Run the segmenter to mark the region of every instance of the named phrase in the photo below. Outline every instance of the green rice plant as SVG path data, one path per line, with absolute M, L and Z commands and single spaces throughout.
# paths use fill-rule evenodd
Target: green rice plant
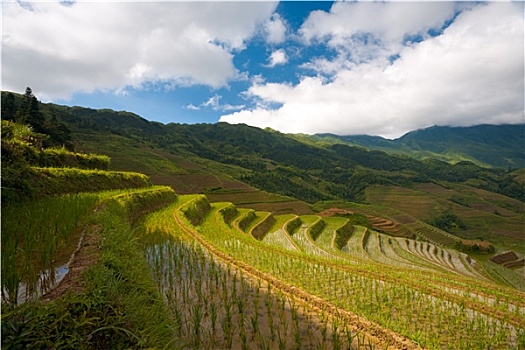
M 111 201 L 100 207 L 89 219 L 89 224 L 101 227 L 100 233 L 104 235 L 99 261 L 83 274 L 84 290 L 74 294 L 68 294 L 51 302 L 31 301 L 19 306 L 2 307 L 2 348 L 75 348 L 82 349 L 105 348 L 176 348 L 185 346 L 184 342 L 173 343 L 175 326 L 148 271 L 147 265 L 130 225 L 123 207 Z M 68 208 L 61 209 L 67 213 Z M 97 201 L 97 196 L 91 200 Z
M 31 179 L 33 190 L 32 197 L 37 198 L 71 193 L 88 192 L 94 192 L 117 189 L 131 189 L 152 186 L 148 176 L 138 173 L 95 170 L 87 170 L 72 168 L 54 168 L 32 167 Z
M 24 300 L 42 292 L 54 276 L 54 267 L 67 263 L 77 244 L 71 244 L 72 239 L 78 239 L 82 231 L 82 227 L 86 222 L 89 210 L 93 208 L 99 200 L 97 194 L 77 194 L 51 198 L 47 198 L 36 201 L 16 204 L 2 207 L 2 252 L 1 256 L 2 268 L 2 299 L 7 302 L 16 304 L 19 300 L 19 287 L 22 282 L 25 286 L 25 295 L 20 295 Z M 40 273 L 46 269 L 50 270 L 49 279 Z
M 105 155 L 80 153 L 68 151 L 64 148 L 48 148 L 39 152 L 36 166 L 37 165 L 41 167 L 56 167 L 58 168 L 67 167 L 83 169 L 90 169 L 107 170 L 110 163 L 110 158 Z

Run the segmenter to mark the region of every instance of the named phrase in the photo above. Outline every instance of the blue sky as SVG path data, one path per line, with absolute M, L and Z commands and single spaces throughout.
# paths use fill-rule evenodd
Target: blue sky
M 368 134 L 394 138 L 414 129 L 435 125 L 465 126 L 486 123 L 524 123 L 524 62 L 523 3 L 417 2 L 270 2 L 116 2 L 80 1 L 64 3 L 47 1 L 25 2 L 2 2 L 2 89 L 21 93 L 29 85 L 37 97 L 44 102 L 131 111 L 147 119 L 168 123 L 213 123 L 221 121 L 273 128 L 285 132 L 353 134 Z

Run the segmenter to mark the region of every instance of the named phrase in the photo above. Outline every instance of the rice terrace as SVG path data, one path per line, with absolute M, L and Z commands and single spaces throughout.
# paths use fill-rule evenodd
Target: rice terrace
M 145 349 L 166 350 L 525 350 L 525 84 L 524 45 L 525 1 L 140 1 L 3 1 L 1 7 L 1 214 L 0 257 L 1 349 L 70 350 Z

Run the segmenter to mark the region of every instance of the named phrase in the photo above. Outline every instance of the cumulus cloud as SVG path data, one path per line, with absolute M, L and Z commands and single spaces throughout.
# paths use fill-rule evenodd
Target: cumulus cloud
M 421 4 L 387 4 L 402 7 L 402 11 L 391 13 L 392 20 L 380 13 L 379 20 L 370 21 L 370 15 L 361 21 L 352 11 L 360 13 L 368 8 L 356 10 L 360 6 L 347 3 L 334 3 L 331 13 L 312 13 L 301 30 L 306 42 L 321 41 L 334 48 L 344 47 L 346 42 L 352 41 L 359 28 L 369 30 L 380 43 L 379 48 L 387 48 L 385 55 L 377 51 L 371 59 L 351 61 L 352 50 L 342 52 L 332 61 L 317 59 L 310 61 L 310 65 L 331 74 L 328 78 L 322 75 L 304 76 L 297 85 L 274 83 L 254 82 L 245 94 L 258 102 L 257 107 L 222 116 L 221 121 L 273 128 L 285 132 L 353 134 L 371 134 L 394 138 L 414 129 L 434 125 L 449 125 L 464 126 L 485 123 L 519 123 L 524 121 L 524 60 L 523 3 L 488 3 L 463 10 L 439 36 L 425 35 L 429 28 L 442 26 L 444 21 L 451 16 L 453 9 L 431 4 L 435 17 L 418 8 Z M 407 34 L 418 34 L 425 36 L 421 42 L 405 43 Z M 392 61 L 387 56 L 395 52 L 399 57 Z M 360 22 L 346 26 L 340 18 L 349 18 L 347 23 Z M 411 15 L 402 16 L 403 11 L 410 11 Z M 279 107 L 269 108 L 273 104 Z
M 410 3 L 382 2 L 384 3 L 360 2 L 349 3 L 336 1 L 329 12 L 319 11 L 312 12 L 299 30 L 300 36 L 305 43 L 320 42 L 326 42 L 329 47 L 339 52 L 344 57 L 344 61 L 359 63 L 369 61 L 380 56 L 387 56 L 398 51 L 406 38 L 415 37 L 428 38 L 430 29 L 439 30 L 445 22 L 453 17 L 456 7 L 455 3 L 449 2 L 421 3 L 416 4 Z
M 284 42 L 286 38 L 286 31 L 287 29 L 285 21 L 281 18 L 279 14 L 275 13 L 271 17 L 264 25 L 264 29 L 266 34 L 266 41 L 271 44 L 278 44 Z
M 246 41 L 254 35 L 258 27 L 270 18 L 276 7 L 276 3 L 262 2 L 242 3 L 156 2 L 83 2 L 67 3 L 37 2 L 28 7 L 17 2 L 3 3 L 2 63 L 3 89 L 21 91 L 28 85 L 37 90 L 40 98 L 46 99 L 66 97 L 75 92 L 112 91 L 121 91 L 128 86 L 139 88 L 144 82 L 158 82 L 171 85 L 203 84 L 216 88 L 225 85 L 239 74 L 233 63 L 233 53 L 243 49 Z
M 268 60 L 269 62 L 267 66 L 272 67 L 276 66 L 277 65 L 284 64 L 288 62 L 288 59 L 286 53 L 284 49 L 278 49 L 280 50 L 273 51 L 269 57 Z

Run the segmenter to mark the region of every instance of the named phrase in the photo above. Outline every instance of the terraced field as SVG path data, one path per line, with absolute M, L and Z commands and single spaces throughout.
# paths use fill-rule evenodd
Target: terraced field
M 211 309 L 202 311 L 204 334 L 222 334 L 217 325 L 237 323 L 235 335 L 216 338 L 219 346 L 235 344 L 239 347 L 294 348 L 300 343 L 302 348 L 314 348 L 319 345 L 330 348 L 341 348 L 345 334 L 360 334 L 352 341 L 348 340 L 345 346 L 356 346 L 355 339 L 383 348 L 414 348 L 418 347 L 460 349 L 487 348 L 499 349 L 520 348 L 525 344 L 525 306 L 523 293 L 494 283 L 477 262 L 460 253 L 431 243 L 390 236 L 359 226 L 349 229 L 344 218 L 321 218 L 317 216 L 276 216 L 265 234 L 252 234 L 271 214 L 238 209 L 230 225 L 224 221 L 223 211 L 232 207 L 230 203 L 213 203 L 197 227 L 191 224 L 180 209 L 189 205 L 201 206 L 207 199 L 202 196 L 180 196 L 175 204 L 162 211 L 164 219 L 151 221 L 149 230 L 158 230 L 158 222 L 163 222 L 164 230 L 178 239 L 182 237 L 202 255 L 202 265 L 220 270 L 220 266 L 230 266 L 230 277 L 216 277 L 228 283 L 228 278 L 242 275 L 248 285 L 272 286 L 273 292 L 287 296 L 292 318 L 282 317 L 285 327 L 267 322 L 278 315 L 272 311 L 264 313 L 253 299 L 227 296 L 243 305 L 249 305 L 247 314 L 262 320 L 258 326 L 250 326 L 241 315 L 231 316 L 221 301 L 215 307 L 221 310 L 215 321 L 211 320 Z M 309 336 L 304 336 L 311 327 L 299 316 L 293 316 L 293 305 L 301 305 L 303 316 L 312 313 L 326 316 L 316 319 L 310 318 L 319 328 Z M 248 334 L 262 332 L 254 327 L 263 327 L 269 343 Z M 195 317 L 195 311 L 187 310 L 179 315 L 184 325 L 184 317 Z M 251 222 L 242 229 L 238 226 L 247 216 L 253 216 Z M 208 277 L 201 276 L 203 287 L 191 287 L 190 290 L 205 289 Z M 197 336 L 188 329 L 185 336 L 191 338 Z M 288 339 L 285 345 L 276 333 Z M 324 329 L 332 329 L 330 336 Z M 167 283 L 161 278 L 161 286 Z M 240 287 L 249 290 L 253 287 Z
M 229 202 L 210 203 L 205 195 L 176 195 L 167 187 L 151 187 L 142 189 L 96 194 L 78 210 L 84 219 L 75 221 L 74 226 L 85 223 L 92 207 L 118 206 L 121 214 L 134 223 L 132 245 L 139 243 L 160 297 L 170 324 L 163 332 L 172 338 L 163 347 L 169 348 L 288 349 L 522 349 L 525 345 L 525 293 L 509 286 L 513 281 L 501 272 L 504 267 L 497 264 L 485 265 L 442 244 L 389 235 L 363 226 L 355 225 L 346 217 L 328 217 L 317 215 L 276 215 L 270 212 L 237 207 Z M 397 212 L 387 212 L 387 220 L 404 229 L 419 233 L 423 225 L 405 228 L 419 223 Z M 157 326 L 154 321 L 134 337 L 124 332 L 124 338 L 136 344 L 151 344 Z M 102 266 L 124 274 L 123 265 L 115 264 L 115 255 L 109 255 Z M 16 301 L 17 283 L 3 284 L 7 299 Z M 106 220 L 97 230 L 110 229 L 114 221 Z M 122 333 L 120 326 L 108 325 L 104 329 Z M 353 206 L 370 215 L 369 207 Z M 33 270 L 27 280 L 35 281 Z M 122 317 L 126 318 L 127 309 L 121 309 Z M 126 289 L 140 291 L 142 286 Z

